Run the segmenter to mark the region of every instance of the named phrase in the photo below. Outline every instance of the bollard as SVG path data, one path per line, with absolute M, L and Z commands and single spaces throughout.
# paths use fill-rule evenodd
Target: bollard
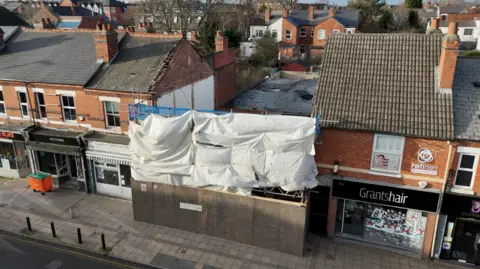
M 82 239 L 81 232 L 80 228 L 77 228 L 77 232 L 78 240 L 79 244 L 82 244 Z
M 32 229 L 30 219 L 27 215 L 26 219 L 28 231 L 29 230 L 31 233 Z
M 56 235 L 56 234 L 54 222 L 51 222 L 51 227 L 52 235 L 55 239 Z
M 102 232 L 101 237 L 103 251 L 104 250 L 106 249 L 105 238 L 104 234 Z

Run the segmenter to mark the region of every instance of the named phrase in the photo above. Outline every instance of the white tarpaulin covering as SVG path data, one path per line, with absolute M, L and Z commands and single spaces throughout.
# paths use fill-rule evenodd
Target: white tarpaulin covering
M 302 190 L 306 188 L 312 188 L 317 185 L 317 168 L 314 160 L 315 118 L 293 116 L 242 114 L 236 113 L 221 115 L 191 111 L 179 117 L 167 118 L 157 115 L 149 115 L 141 125 L 131 123 L 129 133 L 132 155 L 132 177 L 136 180 L 180 185 L 199 186 L 213 186 L 236 189 L 250 189 L 256 187 L 280 187 L 287 191 Z

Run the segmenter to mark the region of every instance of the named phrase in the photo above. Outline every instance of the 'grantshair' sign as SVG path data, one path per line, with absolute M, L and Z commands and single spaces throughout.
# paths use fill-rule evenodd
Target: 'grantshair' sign
M 402 186 L 396 187 L 389 185 L 372 184 L 365 180 L 365 182 L 338 179 L 334 179 L 332 185 L 332 197 L 344 199 L 362 201 L 370 203 L 413 209 L 422 211 L 433 212 L 437 211 L 440 194 L 435 191 L 424 191 L 420 189 L 406 188 Z

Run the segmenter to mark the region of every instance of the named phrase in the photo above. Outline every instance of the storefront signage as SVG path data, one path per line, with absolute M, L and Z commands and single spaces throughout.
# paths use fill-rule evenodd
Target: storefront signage
M 33 133 L 31 133 L 30 136 L 33 141 L 41 142 L 45 143 L 49 143 L 65 145 L 74 146 L 79 146 L 79 143 L 76 137 L 63 137 L 51 136 L 41 135 Z
M 393 186 L 372 184 L 348 180 L 334 179 L 332 186 L 332 197 L 350 200 L 354 200 L 386 205 L 432 212 L 436 212 L 440 195 L 439 192 L 430 192 L 406 188 L 398 188 Z
M 23 141 L 25 140 L 23 136 L 23 135 L 10 132 L 0 131 L 0 138 L 4 139 L 8 139 L 15 140 Z
M 462 195 L 450 193 L 445 193 L 443 197 L 441 209 L 441 213 L 446 215 L 460 217 L 472 218 L 476 219 L 480 219 L 480 197 L 476 196 Z
M 427 164 L 425 163 L 430 163 L 434 161 L 438 154 L 438 153 L 434 152 L 427 148 L 421 148 L 418 153 L 417 155 L 417 159 L 419 163 L 412 163 L 411 166 L 411 172 L 413 173 L 417 173 L 431 175 L 438 175 L 438 166 L 434 165 Z
M 180 202 L 180 208 L 183 209 L 195 211 L 201 212 L 202 210 L 202 206 L 200 205 L 195 204 L 185 203 Z

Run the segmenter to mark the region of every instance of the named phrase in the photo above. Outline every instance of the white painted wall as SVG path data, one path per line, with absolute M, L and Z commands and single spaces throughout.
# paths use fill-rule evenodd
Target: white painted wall
M 262 30 L 263 32 L 267 31 L 268 26 L 251 26 L 250 31 L 250 38 L 252 39 L 256 39 L 257 37 L 256 38 L 255 34 L 257 30 Z
M 190 84 L 181 88 L 165 94 L 161 96 L 157 99 L 157 106 L 177 108 L 202 109 L 209 110 L 214 110 L 214 76 L 210 76 L 210 77 L 192 84 Z
M 240 57 L 244 58 L 248 58 L 249 57 L 253 54 L 254 48 L 254 42 L 243 42 L 241 43 L 240 44 Z
M 276 38 L 278 42 L 282 41 L 282 19 L 279 19 L 272 24 L 268 26 L 268 30 L 271 32 L 273 32 L 273 30 L 276 30 L 277 32 L 277 38 Z
M 354 28 L 346 28 L 345 31 L 346 34 L 348 31 L 351 31 L 351 33 L 355 33 L 356 31 L 356 29 Z
M 475 42 L 477 41 L 480 34 L 480 28 L 476 27 L 458 27 L 457 34 L 462 42 Z M 464 35 L 464 30 L 466 29 L 473 29 L 473 34 L 471 35 Z M 448 27 L 439 27 L 439 28 L 444 34 L 448 33 Z

